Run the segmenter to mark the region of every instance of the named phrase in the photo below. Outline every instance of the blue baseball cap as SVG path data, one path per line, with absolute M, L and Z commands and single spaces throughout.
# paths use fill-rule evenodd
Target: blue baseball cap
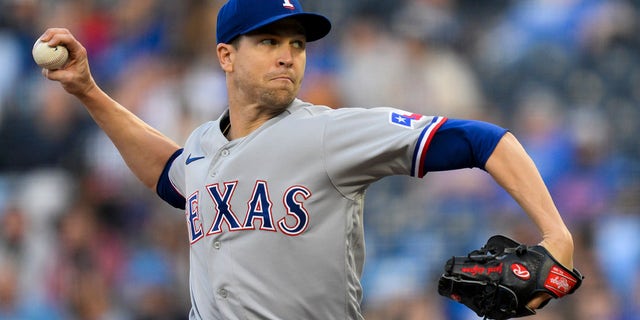
M 217 43 L 229 43 L 237 37 L 255 30 L 282 19 L 291 17 L 297 19 L 302 25 L 305 30 L 306 40 L 310 42 L 320 39 L 327 35 L 331 28 L 331 24 L 328 18 L 319 14 L 304 12 L 301 5 L 298 0 L 230 0 L 223 5 L 218 13 L 217 22 Z

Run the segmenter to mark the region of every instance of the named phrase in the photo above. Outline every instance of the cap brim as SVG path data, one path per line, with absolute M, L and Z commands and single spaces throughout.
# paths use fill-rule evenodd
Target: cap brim
M 240 34 L 246 34 L 261 28 L 277 21 L 287 18 L 294 18 L 300 22 L 305 30 L 306 40 L 310 42 L 318 40 L 326 36 L 331 31 L 331 24 L 328 18 L 318 14 L 310 13 L 295 13 L 293 14 L 287 14 L 275 16 L 263 21 L 259 24 L 253 26 L 247 30 L 243 30 Z

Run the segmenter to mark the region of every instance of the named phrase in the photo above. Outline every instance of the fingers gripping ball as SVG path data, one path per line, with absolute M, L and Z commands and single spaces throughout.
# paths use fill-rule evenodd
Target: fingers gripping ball
M 67 48 L 63 46 L 59 45 L 54 47 L 50 47 L 47 43 L 42 41 L 38 39 L 33 46 L 32 53 L 34 60 L 38 66 L 51 70 L 60 69 L 64 66 L 68 59 L 69 54 Z
M 454 256 L 445 263 L 445 273 L 440 277 L 438 289 L 439 294 L 466 305 L 480 316 L 490 319 L 506 319 L 526 316 L 535 314 L 535 310 L 530 309 L 527 304 L 534 296 L 540 293 L 546 293 L 555 298 L 560 298 L 575 291 L 581 284 L 583 277 L 577 269 L 570 270 L 562 266 L 543 246 L 529 246 L 518 243 L 499 234 L 490 238 L 481 249 L 472 251 L 465 256 Z M 547 299 L 539 308 L 547 304 Z

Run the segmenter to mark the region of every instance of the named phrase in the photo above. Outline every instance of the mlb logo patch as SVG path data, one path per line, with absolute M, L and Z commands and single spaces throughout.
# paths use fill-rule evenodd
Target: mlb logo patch
M 398 125 L 404 127 L 413 129 L 414 127 L 414 121 L 420 120 L 423 116 L 419 114 L 411 113 L 406 113 L 392 112 L 391 111 L 389 120 L 391 124 Z

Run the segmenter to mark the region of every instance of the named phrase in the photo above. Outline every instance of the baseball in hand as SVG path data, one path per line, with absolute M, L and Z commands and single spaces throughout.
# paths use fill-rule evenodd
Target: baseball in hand
M 32 50 L 32 54 L 34 59 L 38 66 L 48 69 L 53 70 L 62 68 L 67 61 L 69 53 L 66 47 L 59 45 L 54 47 L 50 47 L 47 43 L 42 41 L 39 38 L 34 45 Z

